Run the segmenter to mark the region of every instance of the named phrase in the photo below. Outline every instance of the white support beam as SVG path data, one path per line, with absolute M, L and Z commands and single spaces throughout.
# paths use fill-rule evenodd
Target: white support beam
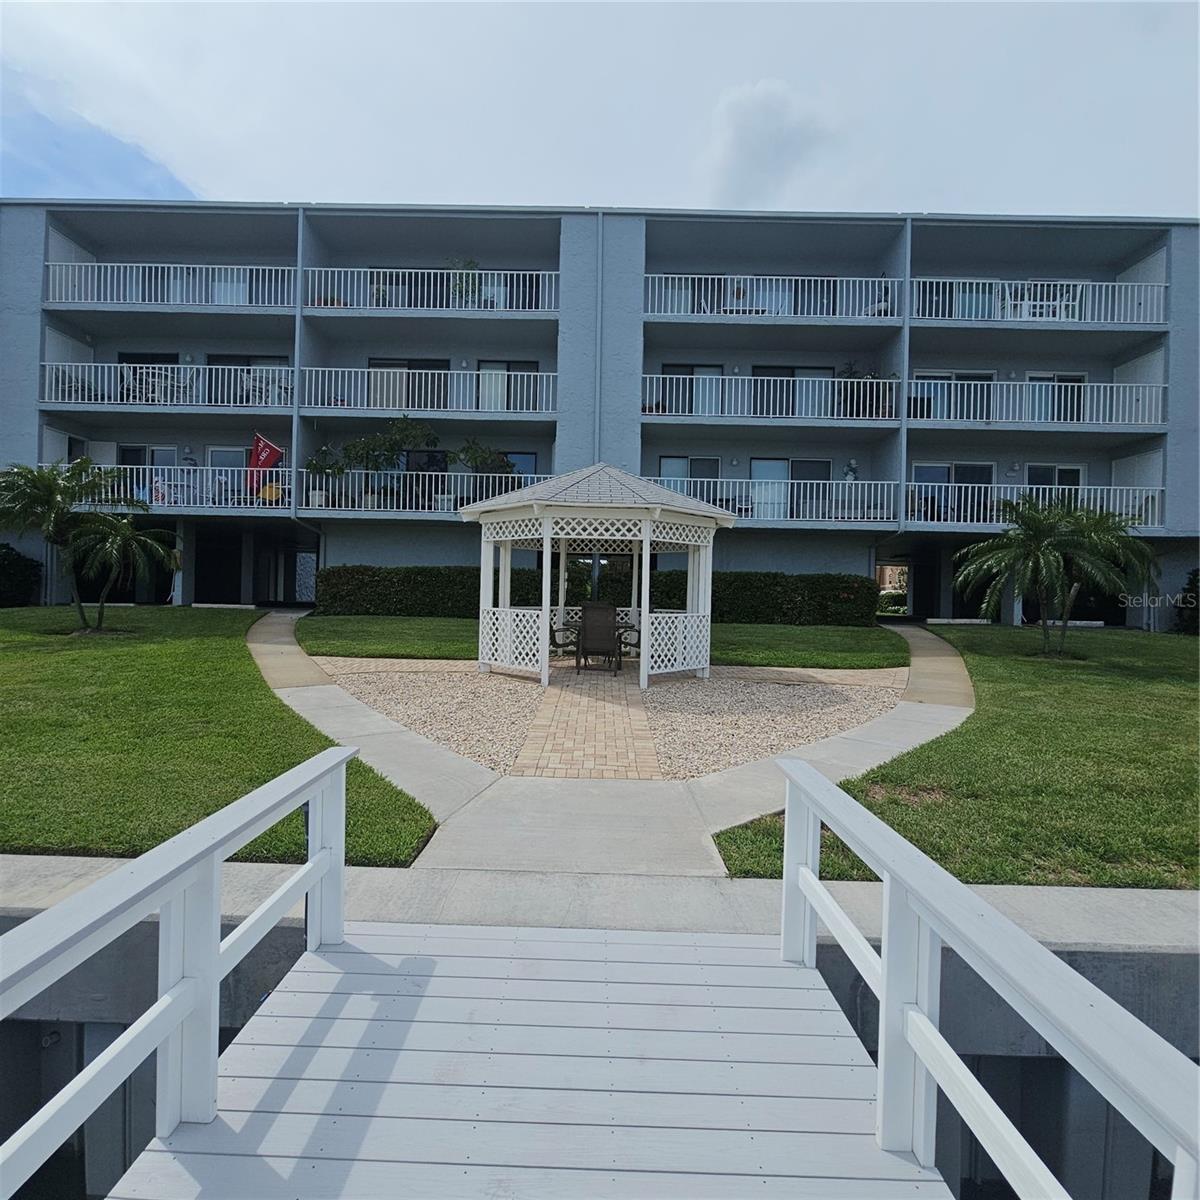
M 498 607 L 507 609 L 511 607 L 512 551 L 512 542 L 507 540 L 500 543 L 499 564 L 499 588 Z
M 540 672 L 542 686 L 548 686 L 550 665 L 550 609 L 551 587 L 551 566 L 553 550 L 552 528 L 554 520 L 548 516 L 542 516 L 542 575 L 541 616 L 539 628 L 539 649 Z M 510 551 L 512 543 L 508 543 Z
M 479 601 L 481 629 L 484 611 L 493 607 L 493 574 L 494 544 L 485 536 L 481 536 L 480 578 L 480 597 Z M 481 672 L 487 672 L 491 669 L 488 663 L 479 660 L 477 669 Z
M 632 540 L 630 544 L 631 560 L 631 591 L 630 600 L 631 620 L 637 625 L 639 629 L 643 628 L 640 617 L 639 592 L 639 578 L 640 546 L 638 542 Z
M 563 619 L 563 611 L 566 605 L 567 585 L 568 539 L 560 538 L 558 542 L 558 605 L 560 620 Z
M 641 581 L 640 626 L 641 630 L 639 664 L 639 682 L 642 689 L 647 688 L 649 683 L 650 649 L 650 584 L 651 542 L 653 521 L 643 518 L 641 525 L 642 529 L 641 546 Z

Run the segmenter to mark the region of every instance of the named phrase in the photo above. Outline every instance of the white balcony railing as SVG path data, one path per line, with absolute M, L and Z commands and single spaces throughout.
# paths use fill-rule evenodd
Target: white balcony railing
M 743 418 L 797 418 L 859 420 L 895 420 L 898 381 L 885 379 L 830 378 L 776 378 L 741 376 L 689 376 L 644 374 L 641 406 L 646 415 Z
M 550 312 L 559 310 L 559 275 L 557 271 L 323 267 L 305 269 L 305 302 L 308 307 L 327 309 L 530 312 Z
M 132 405 L 173 406 L 200 405 L 225 408 L 289 407 L 292 400 L 292 367 L 189 366 L 94 363 L 44 363 L 42 402 L 53 404 L 117 406 Z
M 304 404 L 308 407 L 421 411 L 430 412 L 491 412 L 549 413 L 555 411 L 557 374 L 549 372 L 460 371 L 383 368 L 309 368 L 304 370 Z
M 46 301 L 54 303 L 107 304 L 200 307 L 291 307 L 294 303 L 295 268 L 282 266 L 76 262 L 52 262 L 47 264 Z
M 1015 501 L 1026 494 L 1045 504 L 1054 501 L 1081 508 L 1113 513 L 1132 526 L 1157 527 L 1163 524 L 1165 492 L 1162 487 L 1098 486 L 1063 487 L 1016 484 L 987 484 L 909 483 L 907 487 L 907 516 L 910 523 L 934 525 L 1001 525 L 1003 501 Z
M 1166 284 L 1146 283 L 1091 282 L 1064 280 L 1009 280 L 949 278 L 919 278 L 912 281 L 911 312 L 912 318 L 938 320 L 1135 324 L 1162 323 L 1166 318 Z
M 220 994 L 223 980 L 295 905 L 304 904 L 307 950 L 340 944 L 344 939 L 345 765 L 358 751 L 337 746 L 316 755 L 8 932 L 0 941 L 4 970 L 0 990 L 0 1017 L 6 1018 L 136 925 L 158 915 L 158 999 L 4 1142 L 0 1152 L 4 1196 L 12 1195 L 151 1054 L 156 1057 L 155 1135 L 167 1138 L 181 1122 L 212 1122 L 217 1113 Z M 306 812 L 307 850 L 304 861 L 226 937 L 221 932 L 221 866 L 230 856 L 280 820 L 301 808 Z
M 690 497 L 726 509 L 740 519 L 785 522 L 856 522 L 887 523 L 896 522 L 897 483 L 889 481 L 809 481 L 718 479 L 687 479 L 656 477 L 650 481 Z
M 290 506 L 291 468 L 207 467 L 148 465 L 144 466 L 97 466 L 94 486 L 88 494 L 88 502 L 99 507 L 120 508 L 132 499 L 147 505 L 154 512 L 187 509 L 277 511 Z
M 885 277 L 820 277 L 745 275 L 649 274 L 645 278 L 645 314 L 657 316 L 714 316 L 744 318 L 770 318 L 774 317 L 883 319 L 900 316 L 901 280 Z
M 301 508 L 416 513 L 455 513 L 462 506 L 545 480 L 551 476 L 490 473 L 349 470 L 339 474 L 324 474 L 307 471 L 300 471 L 300 504 Z
M 908 383 L 908 419 L 915 421 L 984 422 L 1021 422 L 1041 424 L 1159 425 L 1165 418 L 1165 385 L 1134 383 L 1079 383 L 1044 381 L 1012 382 L 964 381 L 917 379 Z

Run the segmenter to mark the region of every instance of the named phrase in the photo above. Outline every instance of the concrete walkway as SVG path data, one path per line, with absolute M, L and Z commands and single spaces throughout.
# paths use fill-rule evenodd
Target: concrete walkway
M 503 777 L 393 722 L 338 687 L 294 641 L 295 613 L 270 613 L 251 628 L 250 647 L 269 685 L 289 706 L 332 739 L 359 747 L 361 759 L 427 806 L 440 827 L 414 866 L 421 869 L 689 877 L 725 875 L 710 834 L 783 807 L 783 781 L 771 758 L 688 781 Z M 901 700 L 892 711 L 854 730 L 801 747 L 785 756 L 805 758 L 835 782 L 852 777 L 954 728 L 973 711 L 974 694 L 962 660 L 950 645 L 921 628 L 897 625 L 896 632 L 910 644 L 911 662 Z

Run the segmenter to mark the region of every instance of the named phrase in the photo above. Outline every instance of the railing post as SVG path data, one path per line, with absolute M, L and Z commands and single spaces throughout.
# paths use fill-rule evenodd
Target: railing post
M 808 967 L 816 967 L 816 914 L 799 885 L 799 870 L 803 865 L 819 878 L 820 837 L 820 820 L 816 811 L 805 799 L 798 785 L 789 778 L 786 782 L 781 919 L 781 959 Z
M 165 974 L 161 963 L 178 964 L 181 978 L 193 978 L 196 983 L 195 1007 L 179 1026 L 177 1057 L 168 1052 L 159 1074 L 160 1097 L 166 1087 L 168 1108 L 159 1123 L 175 1115 L 175 1086 L 173 1080 L 178 1078 L 178 1120 L 205 1123 L 213 1121 L 217 1111 L 217 1072 L 220 982 L 219 952 L 220 940 L 220 866 L 216 854 L 210 854 L 198 868 L 198 878 L 173 902 L 165 906 L 159 916 L 166 926 L 160 930 L 160 988 Z
M 328 870 L 316 883 L 308 895 L 306 907 L 306 946 L 310 952 L 322 945 L 336 945 L 344 942 L 345 783 L 346 767 L 342 764 L 322 781 L 319 789 L 308 803 L 307 821 L 308 859 L 313 859 L 323 850 L 328 850 L 330 861 Z
M 1200 1200 L 1200 1174 L 1197 1169 L 1197 1162 L 1181 1147 L 1176 1153 L 1173 1164 L 1174 1173 L 1172 1183 L 1171 1200 Z
M 929 1090 L 934 1088 L 932 1082 L 919 1080 L 926 1073 L 905 1034 L 905 1011 L 910 1007 L 922 1007 L 922 999 L 929 1004 L 932 993 L 930 963 L 938 958 L 931 941 L 922 955 L 920 920 L 909 903 L 904 888 L 886 873 L 883 882 L 882 944 L 881 948 L 882 976 L 878 1026 L 877 1139 L 881 1150 L 916 1153 L 919 1129 L 922 1151 L 931 1154 L 932 1133 L 929 1127 Z M 924 961 L 925 983 L 921 982 Z

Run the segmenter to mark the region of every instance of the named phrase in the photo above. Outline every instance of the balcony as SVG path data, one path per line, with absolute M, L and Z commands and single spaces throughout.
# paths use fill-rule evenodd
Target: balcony
M 889 481 L 804 481 L 725 479 L 688 479 L 653 477 L 648 481 L 727 510 L 743 521 L 817 525 L 853 523 L 872 525 L 894 524 L 897 520 L 897 483 Z
M 1051 381 L 1006 382 L 917 379 L 908 382 L 908 417 L 911 422 L 960 424 L 993 423 L 1081 426 L 1157 426 L 1165 421 L 1166 385 L 1134 383 L 1082 383 Z
M 847 421 L 897 421 L 897 380 L 882 379 L 834 378 L 776 378 L 741 376 L 689 376 L 648 374 L 643 376 L 642 410 L 645 415 L 740 420 L 781 419 Z
M 1004 501 L 1014 501 L 1024 495 L 1032 496 L 1043 503 L 1054 501 L 1096 511 L 1113 513 L 1133 527 L 1154 528 L 1163 526 L 1165 491 L 1160 487 L 1114 487 L 1100 486 L 1062 487 L 1013 484 L 986 484 L 910 483 L 906 485 L 907 521 L 913 527 L 1002 527 L 1001 510 Z
M 102 363 L 47 363 L 43 365 L 42 404 L 66 407 L 108 407 L 149 409 L 178 408 L 259 409 L 291 408 L 292 400 L 292 367 L 137 365 Z
M 324 267 L 305 269 L 305 303 L 308 308 L 335 311 L 347 309 L 383 312 L 525 313 L 556 313 L 559 306 L 559 275 L 558 271 L 358 268 Z
M 325 514 L 336 512 L 357 515 L 386 515 L 400 513 L 456 519 L 459 507 L 548 479 L 548 475 L 489 474 L 458 472 L 425 472 L 348 470 L 340 474 L 323 474 L 304 470 L 300 472 L 300 508 L 308 513 Z
M 384 368 L 308 368 L 304 370 L 304 406 L 321 409 L 422 412 L 427 413 L 553 413 L 556 408 L 557 374 L 552 372 L 461 371 Z
M 291 308 L 294 304 L 295 268 L 282 266 L 76 262 L 47 263 L 46 303 L 81 305 L 130 305 L 154 307 L 231 308 Z
M 650 274 L 645 277 L 645 315 L 656 317 L 691 317 L 770 321 L 782 318 L 828 320 L 884 321 L 900 317 L 901 280 L 887 277 L 821 277 L 734 275 Z
M 1166 320 L 1166 284 L 1152 283 L 1089 282 L 1068 280 L 1012 280 L 941 278 L 915 278 L 911 284 L 910 316 L 916 320 L 1056 324 L 1160 324 Z
M 131 499 L 145 503 L 153 513 L 221 512 L 242 515 L 277 515 L 290 509 L 291 469 L 284 467 L 264 469 L 221 467 L 153 466 L 96 466 L 94 487 L 87 500 L 96 507 L 121 509 Z

